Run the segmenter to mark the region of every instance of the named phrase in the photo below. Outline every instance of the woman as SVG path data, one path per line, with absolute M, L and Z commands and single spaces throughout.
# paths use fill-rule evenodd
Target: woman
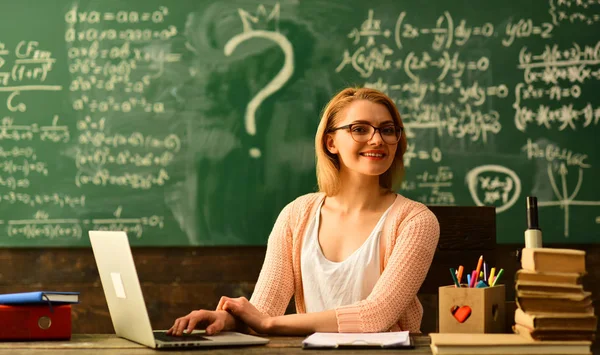
M 405 330 L 419 332 L 423 309 L 417 298 L 417 293 L 428 272 L 439 238 L 439 224 L 432 212 L 425 206 L 395 193 L 393 188 L 404 176 L 403 155 L 406 149 L 406 139 L 401 118 L 392 100 L 377 90 L 348 88 L 337 94 L 326 106 L 316 134 L 317 178 L 320 192 L 301 196 L 282 210 L 270 235 L 264 264 L 251 299 L 222 297 L 216 311 L 198 310 L 176 320 L 168 333 L 174 335 L 190 332 L 197 326 L 204 326 L 208 335 L 227 330 L 252 330 L 260 334 L 303 335 L 315 332 L 375 332 Z M 283 315 L 292 295 L 295 296 L 297 314 Z

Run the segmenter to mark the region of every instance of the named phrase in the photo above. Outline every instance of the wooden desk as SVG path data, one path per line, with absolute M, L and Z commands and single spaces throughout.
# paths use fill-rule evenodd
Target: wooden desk
M 0 354 L 22 355 L 41 354 L 81 354 L 85 355 L 102 354 L 157 354 L 157 351 L 118 337 L 112 334 L 73 334 L 71 341 L 35 342 L 0 342 Z M 309 355 L 326 354 L 330 355 L 345 354 L 366 354 L 364 350 L 341 350 L 333 352 L 329 350 L 302 350 L 301 343 L 304 337 L 271 337 L 270 343 L 263 346 L 214 348 L 210 349 L 204 348 L 180 350 L 161 350 L 161 352 L 188 354 L 194 353 L 211 354 L 300 354 Z M 425 335 L 415 335 L 414 340 L 416 346 L 414 350 L 388 350 L 382 351 L 386 354 L 399 353 L 397 354 L 431 355 L 430 346 L 430 337 Z

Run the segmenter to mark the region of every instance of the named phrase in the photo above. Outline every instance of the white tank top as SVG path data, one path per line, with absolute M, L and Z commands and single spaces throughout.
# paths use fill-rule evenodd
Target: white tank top
M 385 211 L 367 239 L 361 246 L 342 262 L 332 262 L 325 257 L 318 241 L 318 234 L 321 208 L 324 198 L 317 209 L 315 217 L 310 222 L 303 240 L 301 255 L 301 270 L 305 304 L 307 313 L 318 312 L 333 309 L 340 306 L 356 303 L 367 298 L 380 276 L 380 260 L 379 241 L 383 224 L 391 206 Z

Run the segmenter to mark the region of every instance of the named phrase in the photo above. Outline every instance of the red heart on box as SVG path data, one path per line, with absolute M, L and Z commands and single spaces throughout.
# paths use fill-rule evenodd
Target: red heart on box
M 455 306 L 451 308 L 451 312 L 455 318 L 459 323 L 463 323 L 468 319 L 471 314 L 472 309 L 468 306 L 466 305 L 464 306 Z

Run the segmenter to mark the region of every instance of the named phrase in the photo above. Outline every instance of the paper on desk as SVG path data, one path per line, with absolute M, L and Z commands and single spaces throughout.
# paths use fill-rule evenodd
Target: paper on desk
M 315 333 L 306 338 L 303 342 L 303 347 L 329 347 L 350 346 L 354 346 L 358 347 L 365 346 L 396 347 L 411 346 L 410 342 L 409 331 L 403 331 L 401 332 L 367 333 Z

